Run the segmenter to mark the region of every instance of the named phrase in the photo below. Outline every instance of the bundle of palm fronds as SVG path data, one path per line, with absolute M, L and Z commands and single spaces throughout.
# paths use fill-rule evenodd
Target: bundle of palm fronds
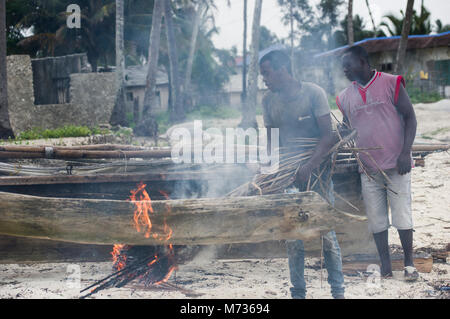
M 289 188 L 295 181 L 295 177 L 299 169 L 310 159 L 319 140 L 318 138 L 296 138 L 289 140 L 289 146 L 279 148 L 280 157 L 277 171 L 266 174 L 259 174 L 254 177 L 253 181 L 242 185 L 228 194 L 228 196 L 243 196 L 262 195 L 279 193 L 283 193 L 285 189 Z M 348 143 L 355 135 L 355 131 L 351 131 L 342 138 L 342 134 L 338 134 L 339 138 L 338 142 L 330 149 L 321 166 L 323 168 L 326 161 L 335 161 L 336 156 L 330 157 L 331 153 L 336 153 L 341 146 Z M 321 168 L 314 172 L 315 180 L 311 185 L 308 181 L 307 189 L 312 189 L 317 182 L 321 182 L 320 176 L 325 169 Z
M 314 149 L 318 143 L 318 139 L 312 138 L 298 138 L 289 142 L 292 146 L 288 148 L 286 147 L 279 149 L 279 162 L 277 163 L 278 169 L 274 172 L 256 175 L 253 181 L 242 185 L 227 195 L 229 196 L 244 196 L 270 194 L 282 192 L 294 182 L 293 178 L 300 167 L 309 160 L 313 153 Z

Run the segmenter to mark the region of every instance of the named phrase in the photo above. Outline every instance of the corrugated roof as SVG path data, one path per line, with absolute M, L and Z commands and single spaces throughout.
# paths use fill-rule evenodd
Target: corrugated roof
M 136 86 L 146 86 L 147 66 L 131 66 L 126 68 L 125 73 L 125 82 L 127 87 Z M 168 77 L 165 71 L 159 69 L 157 75 L 156 84 L 159 85 L 168 84 Z
M 415 49 L 435 47 L 442 47 L 449 46 L 450 42 L 450 31 L 432 35 L 412 35 L 408 37 L 407 49 Z M 369 38 L 359 41 L 353 44 L 364 47 L 368 53 L 373 53 L 383 51 L 388 51 L 397 50 L 401 36 L 394 36 L 390 37 Z M 346 45 L 341 47 L 328 51 L 314 55 L 314 58 L 320 58 L 339 55 L 343 53 L 343 51 L 350 46 Z

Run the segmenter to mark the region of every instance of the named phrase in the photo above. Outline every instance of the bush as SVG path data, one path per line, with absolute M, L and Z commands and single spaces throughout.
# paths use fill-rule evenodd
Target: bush
M 156 114 L 155 118 L 158 125 L 158 134 L 164 134 L 169 128 L 170 127 L 169 112 L 162 112 L 157 114 Z
M 23 140 L 55 138 L 72 137 L 82 137 L 99 134 L 106 134 L 110 131 L 99 129 L 98 127 L 91 129 L 86 126 L 79 126 L 69 125 L 59 128 L 55 129 L 51 129 L 33 128 L 29 130 L 19 133 L 16 139 L 19 140 Z
M 439 92 L 435 91 L 421 91 L 420 88 L 414 87 L 407 87 L 407 91 L 410 98 L 412 104 L 423 103 L 431 103 L 436 102 L 442 99 L 442 98 Z

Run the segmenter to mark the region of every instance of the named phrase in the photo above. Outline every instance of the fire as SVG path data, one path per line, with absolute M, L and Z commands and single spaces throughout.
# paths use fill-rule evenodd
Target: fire
M 117 271 L 119 271 L 123 269 L 125 267 L 126 263 L 126 255 L 121 253 L 122 249 L 126 246 L 123 244 L 115 244 L 111 253 L 113 260 L 113 264 Z
M 133 201 L 136 207 L 134 211 L 134 223 L 137 231 L 140 232 L 141 230 L 141 226 L 145 227 L 145 237 L 149 239 L 152 228 L 152 223 L 150 218 L 149 213 L 153 214 L 154 212 L 151 203 L 150 197 L 145 189 L 146 185 L 141 182 L 136 190 L 132 190 L 131 193 L 130 200 Z M 139 199 L 136 198 L 139 193 Z
M 150 236 L 161 241 L 168 241 L 171 237 L 173 232 L 171 228 L 167 225 L 165 217 L 164 219 L 163 234 L 153 233 L 152 232 L 153 225 L 151 221 L 150 215 L 155 214 L 151 203 L 151 199 L 148 193 L 145 189 L 146 185 L 141 182 L 136 189 L 131 191 L 130 200 L 135 203 L 134 218 L 134 224 L 137 231 L 141 233 L 141 227 L 145 228 L 145 238 L 150 238 Z M 169 199 L 169 196 L 163 191 L 159 192 Z M 166 204 L 167 212 L 170 212 L 170 207 Z
M 135 206 L 133 218 L 135 229 L 139 232 L 144 231 L 145 238 L 153 238 L 166 243 L 172 236 L 173 231 L 166 221 L 166 216 L 163 217 L 163 226 L 157 226 L 153 225 L 151 218 L 155 214 L 149 194 L 145 189 L 146 185 L 141 182 L 136 188 L 130 191 L 131 194 L 129 199 L 133 202 Z M 161 254 L 155 253 L 154 258 L 147 263 L 148 270 L 146 274 L 154 273 L 154 269 L 158 269 L 163 265 L 167 264 L 167 271 L 165 271 L 152 280 L 153 275 L 149 275 L 145 281 L 157 285 L 166 282 L 177 268 L 174 261 L 174 251 L 172 243 L 166 246 L 166 252 Z M 133 256 L 132 250 L 132 246 L 120 244 L 115 244 L 111 253 L 113 258 L 113 264 L 115 269 L 119 271 L 125 268 L 127 261 L 127 255 Z M 170 206 L 166 203 L 166 214 L 171 212 Z M 167 199 L 169 199 L 168 194 L 163 191 L 159 192 Z M 161 280 L 160 276 L 164 275 Z M 155 230 L 159 230 L 157 233 Z M 130 260 L 134 259 L 130 257 Z

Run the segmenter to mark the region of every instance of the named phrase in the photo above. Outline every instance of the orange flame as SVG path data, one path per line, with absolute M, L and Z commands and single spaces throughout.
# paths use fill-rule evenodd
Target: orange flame
M 141 226 L 145 226 L 145 238 L 149 238 L 152 228 L 152 223 L 150 218 L 149 213 L 153 214 L 154 212 L 151 204 L 151 200 L 146 190 L 145 189 L 146 185 L 141 182 L 136 190 L 132 190 L 131 193 L 130 200 L 134 202 L 136 208 L 134 211 L 134 221 L 136 229 L 139 233 L 141 230 Z M 139 199 L 136 198 L 139 192 Z
M 117 271 L 118 271 L 122 270 L 125 266 L 126 262 L 126 255 L 121 255 L 121 251 L 124 247 L 126 245 L 122 244 L 115 244 L 111 253 L 113 260 L 113 265 L 115 265 Z
M 163 219 L 164 223 L 162 233 L 159 234 L 155 232 L 152 233 L 153 225 L 150 216 L 155 213 L 151 203 L 151 199 L 148 193 L 145 189 L 146 185 L 140 182 L 136 189 L 129 191 L 131 192 L 130 199 L 135 205 L 134 215 L 133 217 L 135 229 L 140 233 L 142 228 L 145 230 L 145 238 L 150 238 L 150 236 L 161 241 L 167 242 L 172 236 L 173 230 L 167 225 L 165 215 Z M 113 261 L 115 266 L 118 271 L 124 268 L 126 263 L 126 254 L 120 254 L 125 245 L 121 244 L 115 244 L 111 253 L 113 257 Z M 155 283 L 157 285 L 167 281 L 177 268 L 174 264 L 169 270 L 163 279 Z M 173 249 L 173 245 L 169 243 L 168 247 L 169 249 L 169 258 L 173 258 L 174 253 Z M 155 255 L 153 260 L 146 264 L 150 267 L 158 261 L 159 259 L 158 255 Z M 166 199 L 170 199 L 168 194 L 163 191 L 159 191 Z M 166 205 L 167 213 L 170 213 L 171 208 L 167 203 Z
M 150 234 L 154 239 L 157 239 L 161 241 L 165 241 L 169 240 L 172 236 L 173 230 L 167 225 L 165 217 L 164 219 L 163 234 L 153 233 L 152 232 L 153 225 L 150 216 L 150 215 L 155 213 L 151 204 L 151 199 L 148 193 L 145 189 L 146 185 L 141 182 L 136 190 L 132 190 L 131 193 L 130 200 L 133 201 L 136 207 L 134 211 L 134 222 L 136 230 L 140 232 L 143 226 L 145 230 L 145 238 L 150 238 Z M 163 191 L 159 192 L 169 199 L 169 196 Z M 167 212 L 170 212 L 170 207 L 166 204 Z

